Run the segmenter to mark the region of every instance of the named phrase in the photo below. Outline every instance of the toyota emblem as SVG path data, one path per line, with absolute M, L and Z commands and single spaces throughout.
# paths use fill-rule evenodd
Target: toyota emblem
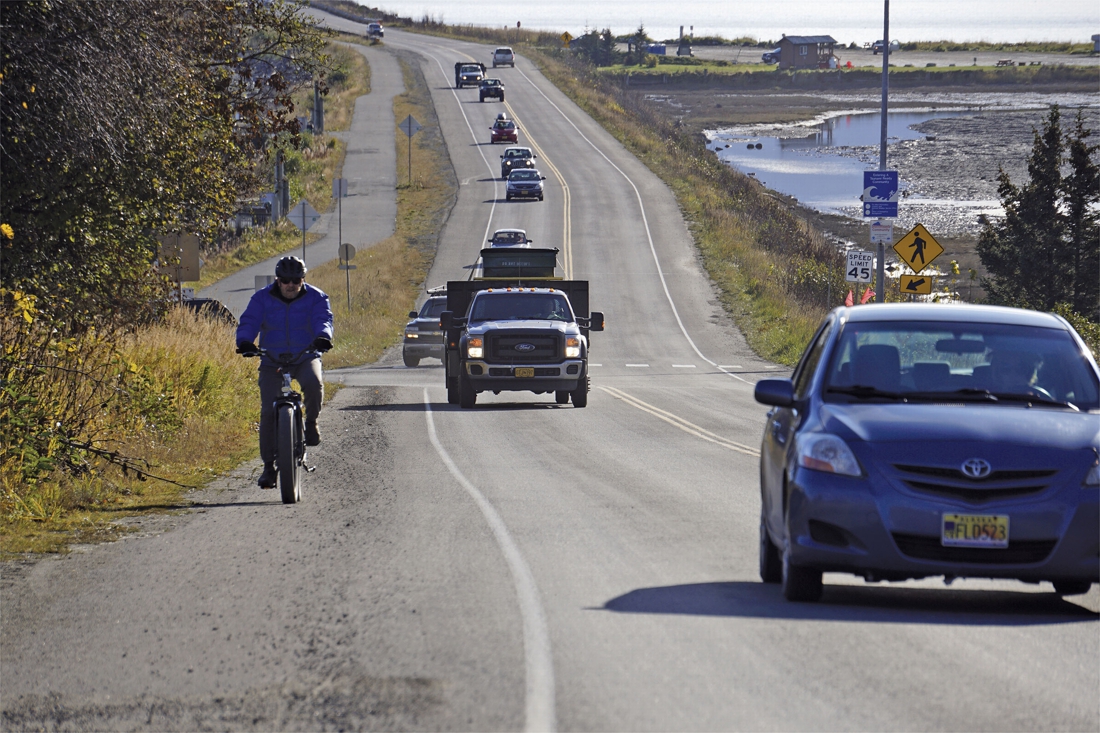
M 984 478 L 990 475 L 992 469 L 988 461 L 980 458 L 973 458 L 965 460 L 961 466 L 961 472 L 970 479 L 979 479 Z
M 532 344 L 528 343 L 520 343 L 515 346 L 515 350 L 525 352 L 529 352 L 535 350 L 536 346 Z

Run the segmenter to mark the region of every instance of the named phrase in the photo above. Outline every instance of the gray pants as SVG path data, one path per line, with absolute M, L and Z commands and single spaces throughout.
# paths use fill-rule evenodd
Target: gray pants
M 261 412 L 259 428 L 260 454 L 266 467 L 275 464 L 277 451 L 275 431 L 275 418 L 274 401 L 280 397 L 283 383 L 282 376 L 275 367 L 260 366 L 258 381 L 261 397 Z M 291 376 L 297 380 L 302 390 L 306 424 L 316 422 L 323 400 L 322 366 L 320 358 L 314 358 L 300 364 L 290 367 Z

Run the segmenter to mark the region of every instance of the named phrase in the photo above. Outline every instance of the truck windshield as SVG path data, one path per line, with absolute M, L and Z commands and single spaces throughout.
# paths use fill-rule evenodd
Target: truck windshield
M 550 320 L 570 322 L 574 319 L 568 300 L 562 295 L 550 294 L 493 293 L 480 295 L 474 302 L 471 311 L 470 322 L 509 320 Z

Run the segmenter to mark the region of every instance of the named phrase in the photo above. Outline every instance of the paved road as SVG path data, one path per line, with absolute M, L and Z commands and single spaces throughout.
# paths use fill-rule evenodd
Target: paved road
M 348 182 L 348 196 L 336 207 L 322 215 L 309 231 L 310 235 L 321 234 L 321 238 L 305 247 L 304 257 L 307 267 L 312 268 L 337 258 L 341 233 L 344 242 L 353 244 L 358 249 L 365 249 L 391 236 L 395 229 L 396 210 L 395 124 L 393 114 L 393 97 L 405 91 L 400 68 L 392 54 L 368 45 L 352 45 L 368 61 L 371 71 L 372 92 L 357 99 L 350 130 L 329 133 L 348 144 L 342 175 Z M 255 289 L 256 276 L 270 276 L 280 255 L 237 272 L 199 292 L 198 297 L 219 299 L 239 318 Z M 283 254 L 303 255 L 301 246 Z
M 611 137 L 543 79 L 528 61 L 494 72 L 507 83 L 507 103 L 549 180 L 545 202 L 506 202 L 487 128 L 502 104 L 477 102 L 476 91 L 451 88 L 454 61 L 488 57 L 489 47 L 387 31 L 386 45 L 419 52 L 461 188 L 428 283 L 461 276 L 492 228 L 521 225 L 541 243 L 560 247 L 568 272 L 592 282 L 592 306 L 607 313 L 608 331 L 593 336 L 593 394 L 583 411 L 526 394 L 481 395 L 474 411 L 447 405 L 439 366 L 404 369 L 395 351 L 369 367 L 329 372 L 346 383 L 320 417 L 324 438 L 301 505 L 286 507 L 251 485 L 254 463 L 197 495 L 197 514 L 146 520 L 143 536 L 54 560 L 5 568 L 3 594 L 4 728 L 172 729 L 661 730 L 1006 730 L 1097 730 L 1100 677 L 1100 591 L 1063 601 L 1044 589 L 1011 582 L 960 581 L 947 589 L 936 581 L 879 586 L 829 574 L 822 604 L 789 604 L 756 577 L 758 447 L 764 411 L 751 400 L 754 381 L 781 370 L 754 357 L 721 310 L 670 191 Z

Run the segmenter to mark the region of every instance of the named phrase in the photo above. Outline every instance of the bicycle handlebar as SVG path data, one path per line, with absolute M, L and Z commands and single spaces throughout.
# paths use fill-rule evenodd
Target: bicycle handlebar
M 281 366 L 291 366 L 300 357 L 309 351 L 314 350 L 312 344 L 295 354 L 283 353 L 276 356 L 263 347 L 255 347 L 255 351 L 245 352 L 238 348 L 237 352 L 246 358 L 259 357 L 268 357 L 277 363 Z

